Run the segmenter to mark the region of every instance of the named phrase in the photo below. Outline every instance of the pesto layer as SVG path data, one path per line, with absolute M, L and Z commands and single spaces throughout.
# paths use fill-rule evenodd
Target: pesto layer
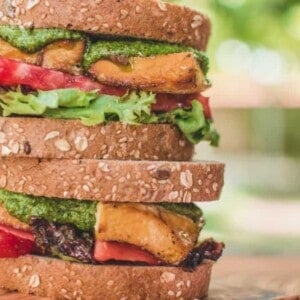
M 206 75 L 208 71 L 209 67 L 209 61 L 206 55 L 202 52 L 192 48 L 179 45 L 175 44 L 171 44 L 163 42 L 159 42 L 143 40 L 125 40 L 122 39 L 118 40 L 104 40 L 93 43 L 90 43 L 84 56 L 83 65 L 86 70 L 95 62 L 101 59 L 106 58 L 110 56 L 133 57 L 147 57 L 155 55 L 164 55 L 176 53 L 190 52 L 194 55 L 198 62 L 202 71 Z
M 187 217 L 194 221 L 196 223 L 198 223 L 200 218 L 202 217 L 203 213 L 201 209 L 199 207 L 192 203 L 187 203 L 183 204 L 177 203 L 160 203 L 159 206 L 174 213 L 182 215 Z
M 83 34 L 76 31 L 73 31 L 55 28 L 49 29 L 27 29 L 20 27 L 16 26 L 2 25 L 0 28 L 0 38 L 6 41 L 13 46 L 27 53 L 33 53 L 37 52 L 41 50 L 46 46 L 52 43 L 63 40 L 79 40 L 83 38 Z
M 11 192 L 4 190 L 0 190 L 0 201 L 11 215 L 23 222 L 29 224 L 31 217 L 36 217 L 45 219 L 60 224 L 71 224 L 84 231 L 93 231 L 96 220 L 95 216 L 97 203 L 92 201 L 81 201 L 41 197 L 37 197 Z
M 204 74 L 207 74 L 209 67 L 209 61 L 207 57 L 204 53 L 193 48 L 169 43 L 144 40 L 131 40 L 119 38 L 114 40 L 102 39 L 93 37 L 92 40 L 87 34 L 76 31 L 73 31 L 55 28 L 45 29 L 27 29 L 16 26 L 2 25 L 0 28 L 0 38 L 8 42 L 8 43 L 26 53 L 34 53 L 39 51 L 49 44 L 62 40 L 76 40 L 85 39 L 88 45 L 83 59 L 83 65 L 84 69 L 88 69 L 92 64 L 101 59 L 108 58 L 112 56 L 133 57 L 139 56 L 143 57 L 147 57 L 155 55 L 163 55 L 175 53 L 190 52 L 195 56 Z
M 36 217 L 59 224 L 70 224 L 75 226 L 82 231 L 93 232 L 95 227 L 96 219 L 97 201 L 92 201 L 72 200 L 41 197 L 33 196 L 12 192 L 0 189 L 0 202 L 10 214 L 25 223 L 29 224 L 32 217 Z M 154 204 L 174 213 L 186 216 L 197 223 L 202 215 L 202 210 L 195 205 L 191 204 L 159 203 L 161 204 Z

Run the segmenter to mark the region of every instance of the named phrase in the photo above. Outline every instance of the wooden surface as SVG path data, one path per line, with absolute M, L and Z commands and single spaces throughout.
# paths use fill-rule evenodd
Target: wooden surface
M 211 284 L 209 300 L 234 299 L 244 300 L 265 299 L 277 299 L 300 300 L 300 257 L 223 257 L 214 267 L 213 276 Z M 31 296 L 25 296 L 13 293 L 8 294 L 4 291 L 0 291 L 0 300 L 41 300 L 42 298 Z
M 247 300 L 258 299 L 273 299 L 277 298 L 295 300 L 300 300 L 300 256 L 296 257 L 226 257 L 222 259 L 214 266 L 209 299 L 213 300 L 222 299 L 243 299 Z

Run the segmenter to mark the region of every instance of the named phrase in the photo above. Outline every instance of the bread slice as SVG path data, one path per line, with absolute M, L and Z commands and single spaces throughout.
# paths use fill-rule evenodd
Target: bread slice
M 137 202 L 191 202 L 215 200 L 219 198 L 223 184 L 224 165 L 216 162 L 179 162 L 145 161 L 87 160 L 54 160 L 23 158 L 1 158 L 0 163 L 0 188 L 4 188 L 10 191 L 23 193 L 38 196 L 79 199 L 98 201 Z
M 91 1 L 57 0 L 17 1 L 9 0 L 7 1 L 0 1 L 0 25 L 7 24 L 21 25 L 25 27 L 48 28 L 65 28 L 91 32 L 97 34 L 141 38 L 183 44 L 197 48 L 202 50 L 206 49 L 210 31 L 210 23 L 207 16 L 186 7 L 163 2 L 159 0 L 125 0 L 119 1 L 103 0 Z
M 61 260 L 34 256 L 24 256 L 16 259 L 0 259 L 0 288 L 15 291 L 26 294 L 32 294 L 47 297 L 54 299 L 126 299 L 130 300 L 145 299 L 149 300 L 166 299 L 201 299 L 207 296 L 212 266 L 212 262 L 206 262 L 200 265 L 192 272 L 185 271 L 181 268 L 175 267 L 159 267 L 137 266 L 115 265 L 97 265 L 97 266 L 66 262 Z
M 188 141 L 184 137 L 180 131 L 174 126 L 164 124 L 142 125 L 138 126 L 126 125 L 117 122 L 113 122 L 105 125 L 86 127 L 79 121 L 57 119 L 25 118 L 0 118 L 0 152 L 2 156 L 45 158 L 62 158 L 66 159 L 83 158 L 89 159 L 150 160 L 166 160 L 185 161 L 190 160 L 193 154 L 194 146 Z

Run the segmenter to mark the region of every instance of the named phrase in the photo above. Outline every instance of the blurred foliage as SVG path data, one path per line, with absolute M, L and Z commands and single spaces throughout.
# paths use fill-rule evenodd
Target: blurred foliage
M 188 6 L 208 13 L 212 20 L 213 26 L 213 32 L 212 39 L 209 50 L 213 52 L 224 39 L 232 38 L 244 41 L 253 46 L 260 45 L 276 49 L 295 61 L 300 59 L 300 0 L 176 0 L 171 2 Z
M 253 43 L 263 44 L 267 46 L 279 49 L 288 50 L 294 49 L 296 53 L 300 56 L 300 6 L 300 0 L 225 0 L 210 0 L 208 3 L 211 10 L 226 27 L 227 31 L 226 35 L 232 37 Z

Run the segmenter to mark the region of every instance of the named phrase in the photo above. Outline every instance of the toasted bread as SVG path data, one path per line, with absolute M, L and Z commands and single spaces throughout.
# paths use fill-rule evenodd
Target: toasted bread
M 159 0 L 133 0 L 113 1 L 109 0 L 93 1 L 54 0 L 42 1 L 15 1 L 9 0 L 0 2 L 0 10 L 2 13 L 0 19 L 0 25 L 4 24 L 19 25 L 31 28 L 64 28 L 90 32 L 94 34 L 102 35 L 130 37 L 163 41 L 187 45 L 202 50 L 206 49 L 207 44 L 210 33 L 210 22 L 207 16 L 203 14 L 186 7 L 163 2 Z
M 114 159 L 123 160 L 127 159 L 138 160 L 165 160 L 186 161 L 190 160 L 193 154 L 194 146 L 188 141 L 184 137 L 176 127 L 165 124 L 142 125 L 138 126 L 122 124 L 118 122 L 114 122 L 102 125 L 86 127 L 79 121 L 57 119 L 29 118 L 0 118 L 0 156 L 43 158 L 56 158 L 73 159 L 77 158 L 96 159 Z
M 201 299 L 207 296 L 212 266 L 212 262 L 205 262 L 200 265 L 193 271 L 186 271 L 181 268 L 175 267 L 160 267 L 113 265 L 102 265 L 94 266 L 68 262 L 51 258 L 47 258 L 34 256 L 24 256 L 16 259 L 0 259 L 0 287 L 5 289 L 27 294 L 32 294 L 57 300 L 64 299 L 126 299 L 130 300 L 145 299 L 149 300 L 166 299 Z
M 183 203 L 215 200 L 219 198 L 223 184 L 224 165 L 216 162 L 182 162 L 128 161 L 107 160 L 102 161 L 96 160 L 72 160 L 17 158 L 0 158 L 0 187 L 11 191 L 40 196 L 89 200 L 95 201 L 138 202 L 174 202 Z

